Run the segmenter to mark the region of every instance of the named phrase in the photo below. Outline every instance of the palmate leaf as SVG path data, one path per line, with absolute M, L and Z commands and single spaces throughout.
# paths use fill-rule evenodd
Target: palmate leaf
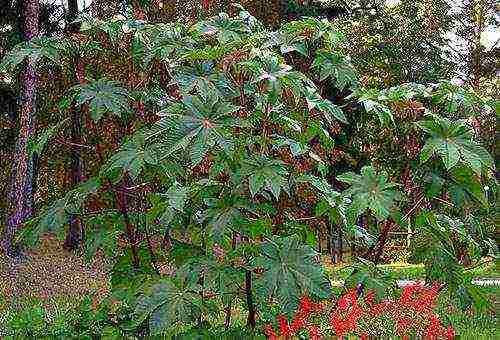
M 330 124 L 333 123 L 334 119 L 338 120 L 344 123 L 347 123 L 347 120 L 341 108 L 340 108 L 327 99 L 322 98 L 316 90 L 312 88 L 308 88 L 305 94 L 307 103 L 309 110 L 316 109 L 324 114 L 325 117 Z
M 165 61 L 173 60 L 177 57 L 184 54 L 190 50 L 195 48 L 195 42 L 188 33 L 186 28 L 178 23 L 160 23 L 153 25 L 146 25 L 134 33 L 133 45 L 133 50 L 136 58 L 142 59 L 142 62 L 148 67 L 154 59 L 158 60 Z
M 247 26 L 245 20 L 242 18 L 233 18 L 229 17 L 226 13 L 220 13 L 220 14 L 198 24 L 197 27 L 200 32 L 208 36 L 215 35 L 220 43 L 224 44 L 236 41 L 240 41 L 244 36 L 249 34 L 251 31 L 249 26 Z
M 394 117 L 390 109 L 386 106 L 377 101 L 371 100 L 372 99 L 367 99 L 362 101 L 362 102 L 367 113 L 374 113 L 378 116 L 379 122 L 383 125 L 389 125 L 390 123 L 394 124 Z
M 184 323 L 189 324 L 194 322 L 201 312 L 201 299 L 199 294 L 201 287 L 187 274 L 180 269 L 174 279 L 162 279 L 158 282 L 144 289 L 141 296 L 137 301 L 134 314 L 134 319 L 138 325 L 149 317 L 149 327 L 152 335 L 156 335 L 179 323 Z
M 219 261 L 214 258 L 215 257 L 210 255 L 201 257 L 201 261 L 195 265 L 202 268 L 204 279 L 204 288 L 216 293 L 220 294 L 222 302 L 226 305 L 232 301 L 237 295 L 240 289 L 243 285 L 245 274 L 244 269 L 235 267 L 232 263 L 225 261 Z
M 304 37 L 289 32 L 283 31 L 285 32 L 276 31 L 278 32 L 270 32 L 267 37 L 267 42 L 264 43 L 263 48 L 267 48 L 272 47 L 279 46 L 280 50 L 282 54 L 291 53 L 289 52 L 295 51 L 306 57 L 308 56 L 307 44 L 306 43 Z
M 476 200 L 486 207 L 488 206 L 488 200 L 482 184 L 479 177 L 470 168 L 463 166 L 457 166 L 452 169 L 451 174 L 451 180 L 449 183 L 449 190 L 452 201 L 458 206 L 462 206 L 472 198 Z
M 71 45 L 66 40 L 46 37 L 37 37 L 28 42 L 22 43 L 16 46 L 5 55 L 0 64 L 0 72 L 4 71 L 11 72 L 18 66 L 28 58 L 31 58 L 35 64 L 44 59 L 47 60 L 56 65 L 60 64 L 62 57 L 68 53 Z
M 445 110 L 449 113 L 455 113 L 460 109 L 464 110 L 466 114 L 474 114 L 474 106 L 482 106 L 484 101 L 476 94 L 465 89 L 464 87 L 453 84 L 449 82 L 442 82 L 433 93 L 432 96 L 433 101 L 445 107 Z
M 309 294 L 322 299 L 328 298 L 331 294 L 330 282 L 325 275 L 323 268 L 316 260 L 317 253 L 309 246 L 305 245 L 296 235 L 285 237 L 276 237 L 266 242 L 261 245 L 260 254 L 253 262 L 253 266 L 263 268 L 264 272 L 256 281 L 259 296 L 265 299 L 272 298 L 276 299 L 282 312 L 290 314 L 295 311 L 300 297 L 305 294 Z
M 242 169 L 242 174 L 248 178 L 249 189 L 252 197 L 259 193 L 261 193 L 266 190 L 272 193 L 274 197 L 278 200 L 282 190 L 289 192 L 287 177 L 288 173 L 283 162 L 278 160 L 274 160 L 261 156 L 263 157 L 255 157 L 244 161 Z
M 399 192 L 396 190 L 397 184 L 388 181 L 387 174 L 384 172 L 377 173 L 373 167 L 366 166 L 361 169 L 361 174 L 357 174 L 350 172 L 337 176 L 337 180 L 352 185 L 344 193 L 352 198 L 352 203 L 347 211 L 348 217 L 351 224 L 362 214 L 368 210 L 375 215 L 378 220 L 384 220 L 388 218 L 395 205 L 396 201 L 401 198 Z
M 231 152 L 233 148 L 233 128 L 242 127 L 244 123 L 238 118 L 231 116 L 239 107 L 224 101 L 212 90 L 202 95 L 185 97 L 182 104 L 160 112 L 163 118 L 144 134 L 149 143 L 156 141 L 158 148 L 157 152 L 160 160 L 167 157 L 179 150 L 186 150 L 193 167 L 199 164 L 210 151 L 216 148 L 220 151 Z
M 421 151 L 420 156 L 421 163 L 427 162 L 432 156 L 439 156 L 448 171 L 455 167 L 460 163 L 469 167 L 479 175 L 483 169 L 490 169 L 494 168 L 492 156 L 481 146 L 473 140 L 473 134 L 472 130 L 464 121 L 458 120 L 455 121 L 435 115 L 430 115 L 431 120 L 422 121 L 417 123 L 420 128 L 430 136 Z
M 238 226 L 241 221 L 244 212 L 253 210 L 251 203 L 246 198 L 235 195 L 227 195 L 219 199 L 205 199 L 205 203 L 208 207 L 205 213 L 208 230 L 211 235 L 213 235 L 216 240 L 220 240 L 224 233 L 232 228 L 233 229 L 238 229 Z
M 104 175 L 111 174 L 114 169 L 121 169 L 121 174 L 125 173 L 129 173 L 132 179 L 136 179 L 140 174 L 144 167 L 148 164 L 154 165 L 158 164 L 158 157 L 156 153 L 156 149 L 147 146 L 143 135 L 139 133 L 134 136 L 131 140 L 123 145 L 118 152 L 114 154 L 104 167 L 103 173 Z
M 194 90 L 201 94 L 206 93 L 209 91 L 216 92 L 222 97 L 227 97 L 232 98 L 239 95 L 239 91 L 235 85 L 231 83 L 223 73 L 218 72 L 212 62 L 207 62 L 198 64 L 194 66 L 186 66 L 177 68 L 174 73 L 174 77 L 181 89 L 182 93 L 186 95 L 190 93 Z
M 312 68 L 318 72 L 321 80 L 322 81 L 329 78 L 333 79 L 336 87 L 342 90 L 348 85 L 353 84 L 356 82 L 357 77 L 354 69 L 346 57 L 340 55 L 329 51 L 318 51 L 313 63 Z
M 113 81 L 102 78 L 83 85 L 76 85 L 71 89 L 73 92 L 78 105 L 87 103 L 89 106 L 91 118 L 95 121 L 99 121 L 102 117 L 104 113 L 109 112 L 120 117 L 124 114 L 130 112 L 129 102 L 128 104 L 129 95 L 128 91 L 124 88 L 120 86 L 118 82 Z

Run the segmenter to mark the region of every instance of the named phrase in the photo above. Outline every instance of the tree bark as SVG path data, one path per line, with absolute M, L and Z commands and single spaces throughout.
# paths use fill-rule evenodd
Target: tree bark
M 245 277 L 245 288 L 247 304 L 248 312 L 247 324 L 251 329 L 255 329 L 256 323 L 256 315 L 254 303 L 253 299 L 252 286 L 252 272 L 248 270 L 246 270 Z
M 72 149 L 71 154 L 70 169 L 71 167 L 71 179 L 70 181 L 72 189 L 82 182 L 83 175 L 83 167 L 80 148 L 76 146 L 82 144 L 81 140 L 82 128 L 82 116 L 80 111 L 74 106 L 71 113 L 71 137 L 72 141 L 75 145 Z M 64 244 L 64 248 L 68 250 L 72 250 L 76 249 L 84 237 L 84 227 L 82 221 L 75 215 L 70 216 L 69 227 Z M 85 84 L 84 66 L 81 59 L 78 55 L 74 58 L 75 72 L 75 76 L 77 84 Z M 70 11 L 78 11 L 77 5 L 76 8 L 70 9 L 69 16 L 75 18 L 78 14 Z M 76 30 L 77 26 L 71 29 Z
M 68 14 L 67 19 L 68 17 L 68 22 L 71 22 L 77 18 L 79 10 L 78 9 L 78 0 L 68 0 Z
M 13 240 L 16 232 L 23 224 L 28 219 L 32 216 L 33 206 L 33 161 L 28 152 L 28 141 L 33 136 L 34 122 L 34 118 L 36 110 L 36 99 L 38 83 L 38 76 L 36 72 L 35 60 L 29 57 L 25 64 L 22 74 L 22 83 L 21 96 L 22 100 L 19 118 L 20 122 L 18 139 L 17 140 L 13 159 L 10 183 L 10 191 L 8 195 L 10 203 L 8 214 L 3 237 L 1 243 L 2 248 L 5 254 L 9 256 L 14 256 L 19 255 L 19 249 L 13 245 Z M 28 0 L 24 2 L 23 12 L 24 16 L 24 37 L 28 41 L 39 35 L 39 4 L 38 0 Z
M 76 249 L 82 240 L 84 233 L 82 221 L 75 215 L 71 215 L 70 220 L 69 227 L 64 246 L 67 250 L 72 250 Z M 80 151 L 79 147 L 72 147 L 71 160 L 71 187 L 73 188 L 82 182 L 82 165 Z M 76 145 L 81 145 L 81 114 L 75 106 L 72 111 L 71 122 L 71 132 L 72 142 Z

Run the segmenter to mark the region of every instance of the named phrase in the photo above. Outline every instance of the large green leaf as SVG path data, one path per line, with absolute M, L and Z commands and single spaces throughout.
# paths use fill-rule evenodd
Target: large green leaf
M 366 166 L 361 169 L 361 175 L 350 172 L 337 176 L 337 180 L 347 183 L 352 186 L 343 193 L 353 198 L 347 213 L 351 224 L 355 222 L 358 217 L 367 210 L 374 214 L 378 220 L 386 220 L 395 206 L 396 201 L 400 198 L 400 193 L 396 190 L 397 184 L 390 182 L 385 172 L 377 173 L 373 167 Z
M 47 60 L 55 65 L 59 65 L 62 59 L 62 57 L 68 53 L 71 45 L 64 39 L 44 37 L 36 37 L 29 41 L 18 45 L 8 52 L 4 57 L 0 64 L 0 72 L 5 71 L 11 72 L 28 58 L 31 58 L 35 64 L 42 60 Z
M 430 115 L 431 120 L 421 121 L 416 124 L 430 136 L 421 151 L 420 158 L 423 163 L 428 161 L 431 157 L 436 156 L 440 157 L 447 170 L 451 170 L 455 166 L 460 163 L 468 166 L 475 172 L 480 175 L 483 169 L 490 169 L 494 168 L 492 156 L 481 146 L 473 140 L 473 134 L 472 130 L 464 121 L 458 120 L 452 120 L 435 115 Z
M 79 105 L 86 103 L 88 103 L 91 117 L 95 121 L 99 121 L 102 117 L 104 113 L 109 112 L 120 117 L 125 114 L 131 111 L 128 102 L 129 96 L 129 92 L 118 83 L 118 82 L 105 79 L 99 79 L 86 84 L 73 86 L 72 91 L 74 91 L 76 100 Z
M 244 162 L 242 171 L 243 175 L 248 177 L 249 190 L 252 196 L 253 196 L 266 190 L 272 193 L 278 201 L 281 191 L 285 191 L 288 192 L 288 182 L 287 177 L 288 173 L 283 162 L 278 160 L 274 160 L 264 157 L 254 157 L 256 158 L 246 159 Z
M 225 13 L 220 13 L 220 14 L 198 24 L 197 27 L 200 32 L 208 36 L 211 36 L 215 35 L 221 44 L 226 44 L 230 42 L 239 41 L 243 39 L 247 35 L 251 32 L 248 26 L 247 26 L 242 18 L 231 18 Z
M 184 323 L 189 324 L 194 322 L 201 312 L 200 305 L 200 291 L 201 287 L 188 277 L 182 277 L 187 275 L 178 273 L 175 279 L 163 279 L 156 283 L 144 289 L 142 294 L 138 300 L 135 308 L 134 319 L 138 324 L 149 318 L 149 327 L 152 335 L 157 335 L 171 327 L 180 323 Z
M 129 173 L 132 179 L 137 179 L 144 167 L 148 164 L 154 165 L 158 164 L 158 157 L 156 153 L 156 149 L 148 146 L 145 142 L 144 136 L 140 134 L 136 134 L 132 139 L 124 144 L 111 158 L 104 167 L 104 173 L 109 173 L 115 169 L 121 169 L 123 173 Z
M 319 72 L 320 80 L 324 80 L 330 78 L 335 80 L 334 85 L 341 90 L 347 86 L 355 82 L 357 78 L 354 68 L 352 66 L 346 58 L 330 51 L 318 51 L 313 63 L 312 68 L 318 72 Z
M 204 199 L 207 206 L 206 217 L 210 234 L 214 236 L 216 240 L 220 240 L 222 235 L 231 228 L 234 230 L 238 230 L 238 226 L 241 221 L 243 212 L 246 211 L 252 210 L 251 204 L 245 197 L 241 197 L 238 195 L 229 194 L 219 199 Z
M 321 112 L 324 113 L 325 117 L 330 124 L 335 120 L 338 120 L 347 124 L 347 120 L 342 110 L 336 105 L 327 99 L 322 98 L 316 91 L 315 89 L 309 88 L 306 93 L 306 99 L 309 110 L 316 109 Z
M 151 128 L 145 132 L 147 143 L 155 144 L 158 148 L 157 153 L 160 160 L 167 157 L 180 150 L 187 151 L 187 156 L 190 160 L 193 167 L 199 164 L 210 151 L 216 149 L 220 151 L 232 152 L 234 144 L 233 128 L 243 126 L 242 120 L 231 114 L 240 108 L 223 100 L 213 91 L 209 90 L 198 96 L 188 96 L 184 98 L 181 104 L 170 107 L 159 113 L 163 118 Z
M 182 93 L 186 95 L 190 93 L 194 90 L 201 94 L 207 93 L 209 91 L 216 92 L 223 97 L 233 98 L 239 95 L 239 89 L 222 73 L 218 72 L 212 62 L 204 62 L 206 63 L 196 64 L 193 66 L 188 66 L 180 67 L 175 70 L 174 77 L 178 83 L 182 91 Z
M 264 299 L 271 298 L 275 298 L 278 302 L 279 306 L 282 311 L 291 314 L 296 308 L 300 297 L 305 294 L 309 294 L 323 299 L 329 297 L 331 294 L 330 282 L 325 275 L 323 268 L 317 259 L 317 253 L 309 246 L 305 245 L 296 235 L 285 237 L 276 237 L 266 242 L 261 245 L 260 254 L 253 262 L 254 267 L 260 267 L 264 269 L 262 276 L 257 278 L 256 282 L 258 286 L 259 296 Z

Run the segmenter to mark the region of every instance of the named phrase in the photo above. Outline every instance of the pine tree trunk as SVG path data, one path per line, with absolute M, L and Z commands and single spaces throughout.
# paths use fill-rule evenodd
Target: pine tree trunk
M 22 75 L 22 83 L 21 96 L 22 100 L 19 118 L 20 122 L 19 128 L 19 133 L 15 149 L 12 166 L 9 197 L 10 205 L 3 237 L 1 243 L 4 253 L 10 256 L 14 256 L 19 254 L 19 250 L 14 246 L 13 241 L 15 233 L 32 214 L 33 206 L 33 161 L 29 156 L 27 147 L 28 141 L 33 136 L 34 122 L 34 118 L 36 110 L 36 98 L 38 82 L 38 77 L 36 73 L 35 62 L 31 57 L 26 61 Z M 24 34 L 27 41 L 39 35 L 39 26 L 38 22 L 39 12 L 39 5 L 38 0 L 26 0 L 24 3 Z

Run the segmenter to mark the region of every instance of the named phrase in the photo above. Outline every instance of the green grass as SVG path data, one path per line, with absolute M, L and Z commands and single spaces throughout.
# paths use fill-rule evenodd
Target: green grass
M 397 263 L 390 264 L 386 264 L 378 265 L 379 268 L 387 272 L 395 279 L 411 279 L 413 280 L 425 278 L 425 267 L 421 264 Z M 465 271 L 473 277 L 484 278 L 496 278 L 500 277 L 498 270 L 498 264 L 491 262 L 486 262 L 479 266 L 468 269 Z M 348 277 L 352 270 L 352 267 L 348 265 L 342 265 L 338 266 L 327 266 L 327 272 L 332 281 L 337 281 L 344 280 Z

